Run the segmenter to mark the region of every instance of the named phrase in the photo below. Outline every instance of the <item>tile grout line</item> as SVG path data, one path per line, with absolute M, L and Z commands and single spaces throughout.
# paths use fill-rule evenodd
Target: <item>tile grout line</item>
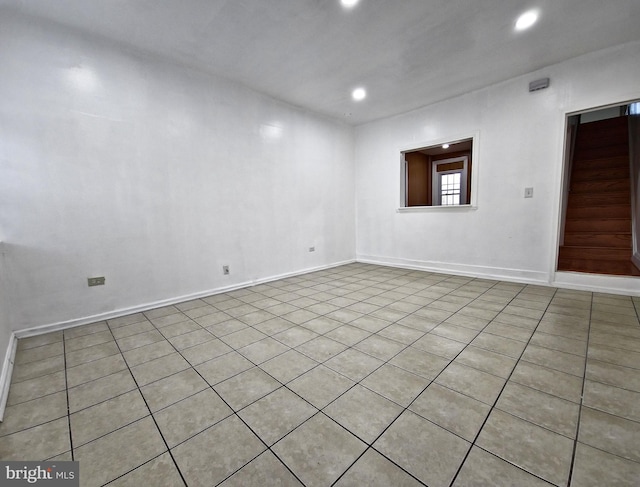
M 570 487 L 572 482 L 573 472 L 576 458 L 582 415 L 587 374 L 590 338 L 591 338 L 591 321 L 593 312 L 594 300 L 594 296 L 591 292 L 591 304 L 589 318 L 589 326 L 587 338 L 587 342 L 585 352 L 585 360 L 580 400 L 578 411 L 578 415 L 576 427 L 575 438 L 573 445 L 569 474 L 567 482 L 567 486 Z
M 188 485 L 180 468 L 177 463 L 159 426 L 148 403 L 141 390 L 136 379 L 131 370 L 128 363 L 124 357 L 124 355 L 111 329 L 107 323 L 110 332 L 127 367 L 127 369 L 134 382 L 139 393 L 143 400 L 151 418 L 152 419 L 157 430 L 175 466 L 177 471 L 186 487 Z M 129 472 L 125 472 L 125 474 L 135 470 L 141 466 L 147 463 L 146 461 L 142 464 L 137 466 Z M 116 479 L 112 479 L 111 482 Z
M 66 345 L 66 342 L 63 329 L 62 335 L 63 355 L 65 378 L 65 391 L 67 406 L 67 419 L 69 431 L 69 436 L 71 456 L 71 460 L 75 462 L 75 452 L 73 443 L 73 439 L 71 423 L 71 417 L 69 397 L 69 391 L 67 373 Z
M 506 379 L 487 415 L 481 425 L 463 459 L 449 485 L 452 486 L 460 473 L 467 460 L 470 453 L 474 446 L 481 448 L 486 451 L 476 443 L 490 416 L 495 409 L 498 402 L 502 394 L 514 372 L 520 362 L 540 323 L 544 314 L 543 313 L 521 353 L 509 375 Z M 491 452 L 487 452 L 523 471 L 535 477 L 540 478 L 539 476 L 509 461 L 498 456 Z M 557 288 L 551 297 L 549 303 L 545 309 L 545 314 L 551 303 L 557 292 Z M 522 293 L 522 289 L 512 300 Z M 526 289 L 526 285 L 523 289 Z

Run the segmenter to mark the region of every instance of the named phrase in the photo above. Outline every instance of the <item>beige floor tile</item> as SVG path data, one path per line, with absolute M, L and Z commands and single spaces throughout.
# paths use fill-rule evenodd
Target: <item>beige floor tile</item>
M 210 385 L 214 385 L 253 367 L 254 366 L 251 362 L 235 351 L 226 354 L 195 366 L 195 368 Z
M 301 480 L 307 486 L 316 487 L 331 485 L 361 454 L 366 449 L 366 445 L 321 413 L 313 417 L 276 444 L 272 449 Z
M 300 326 L 294 326 L 284 331 L 274 334 L 273 338 L 290 347 L 296 347 L 320 335 L 310 330 Z
M 231 416 L 172 449 L 174 457 L 187 482 L 190 487 L 206 487 L 216 485 L 222 481 L 263 452 L 266 448 L 260 440 L 235 416 Z M 215 459 L 225 459 L 222 461 L 211 461 Z
M 170 343 L 165 340 L 153 343 L 137 348 L 124 352 L 123 355 L 130 368 L 143 363 L 175 352 L 175 348 Z
M 447 486 L 451 483 L 471 444 L 453 434 L 409 411 L 405 411 L 377 441 L 373 446 L 383 454 L 423 482 L 431 487 L 440 487 Z M 406 440 L 412 438 L 411 442 Z
M 435 322 L 423 317 L 415 315 L 409 315 L 404 318 L 398 321 L 397 323 L 404 326 L 426 333 L 430 331 L 440 323 Z
M 640 438 L 640 423 L 632 421 L 586 407 L 582 407 L 578 440 L 588 445 L 633 461 L 640 462 L 640 449 L 638 449 L 638 438 Z
M 631 368 L 640 369 L 640 352 L 634 352 L 600 344 L 589 343 L 588 358 L 617 365 Z
M 486 404 L 435 383 L 433 383 L 409 406 L 410 410 L 465 439 L 468 441 L 473 442 L 491 408 Z
M 168 338 L 168 341 L 179 351 L 217 339 L 214 335 L 206 329 L 200 327 L 199 329 L 183 334 Z
M 580 443 L 578 443 L 576 449 L 575 459 L 572 478 L 572 485 L 583 487 L 621 486 L 626 486 L 630 487 L 637 486 L 640 479 L 640 464 L 605 452 Z
M 347 349 L 341 353 L 324 363 L 324 365 L 337 372 L 349 378 L 354 381 L 359 381 L 381 366 L 384 362 L 363 352 L 353 349 Z
M 155 412 L 196 393 L 208 388 L 209 386 L 205 380 L 193 369 L 188 369 L 183 371 L 149 384 L 140 389 L 151 411 Z
M 63 338 L 63 331 L 54 332 L 23 338 L 19 338 L 17 346 L 17 351 L 21 351 L 46 345 L 48 345 L 59 342 L 62 342 Z
M 131 371 L 139 387 L 140 387 L 184 370 L 190 367 L 189 363 L 178 353 L 172 353 L 131 368 Z
M 513 381 L 521 384 L 568 400 L 576 403 L 580 402 L 582 391 L 582 379 L 578 377 L 558 371 L 523 361 L 520 361 L 516 367 L 511 377 Z
M 490 321 L 479 318 L 472 317 L 464 315 L 455 314 L 450 317 L 446 319 L 444 323 L 460 326 L 474 330 L 479 331 L 483 330 L 489 323 Z
M 436 378 L 436 382 L 439 384 L 476 399 L 489 405 L 493 405 L 501 390 L 505 382 L 504 379 L 470 367 L 453 362 Z
M 556 485 L 567 485 L 574 441 L 499 410 L 494 409 L 491 413 L 476 442 L 478 446 L 495 454 L 519 467 Z
M 67 416 L 67 402 L 66 391 L 61 391 L 26 402 L 11 406 L 6 407 L 3 420 L 0 424 L 0 438 L 10 434 Z
M 493 321 L 483 329 L 484 332 L 510 339 L 527 342 L 533 334 L 533 330 L 529 330 L 511 325 Z
M 151 322 L 145 321 L 142 322 L 117 328 L 113 329 L 111 332 L 115 339 L 119 339 L 145 332 L 151 331 L 155 329 L 154 325 Z
M 136 389 L 136 385 L 131 374 L 127 369 L 114 374 L 68 389 L 69 412 L 73 413 L 85 408 L 89 407 L 122 394 Z
M 32 348 L 17 351 L 15 357 L 14 363 L 17 365 L 21 365 L 61 355 L 64 353 L 64 349 L 62 341 L 61 341 Z
M 166 340 L 156 329 L 151 331 L 145 332 L 131 336 L 116 340 L 120 349 L 123 353 L 127 351 L 142 347 L 153 343 Z
M 433 329 L 430 333 L 440 336 L 468 344 L 478 335 L 478 331 L 448 323 L 442 323 Z
M 304 323 L 302 326 L 315 332 L 322 335 L 342 326 L 344 324 L 342 323 L 324 316 L 320 316 Z
M 75 367 L 67 368 L 66 374 L 67 378 L 67 387 L 72 387 L 127 369 L 127 365 L 121 354 L 113 355 L 84 364 Z
M 198 324 L 209 329 L 213 332 L 214 329 L 219 329 L 222 334 L 226 334 L 248 327 L 246 324 L 234 318 L 228 314 L 222 311 L 218 311 L 207 315 L 195 318 L 194 319 Z M 229 333 L 224 333 L 226 331 Z M 222 336 L 217 334 L 216 334 L 218 336 Z
M 330 359 L 345 350 L 347 346 L 339 342 L 323 336 L 319 336 L 295 348 L 298 351 L 318 362 L 323 362 Z
M 214 386 L 214 388 L 221 396 L 235 411 L 239 410 L 279 388 L 281 384 L 259 368 L 254 367 L 241 373 Z
M 358 314 L 358 316 L 351 320 L 344 319 L 340 320 L 351 325 L 371 333 L 376 333 L 390 325 L 391 323 L 388 321 L 381 319 L 368 315 L 363 316 Z M 344 313 L 347 313 L 347 310 L 340 310 Z
M 385 361 L 390 359 L 406 347 L 407 346 L 403 344 L 377 335 L 373 335 L 354 345 L 355 349 L 359 350 L 379 359 Z
M 143 485 L 147 485 L 157 487 L 176 487 L 185 485 L 169 453 L 164 453 L 114 481 L 108 485 L 111 487 L 137 487 Z
M 65 364 L 64 356 L 60 355 L 42 360 L 36 361 L 21 365 L 16 365 L 14 366 L 11 378 L 12 383 L 17 383 L 23 381 L 40 377 L 64 370 Z
M 237 351 L 255 364 L 260 364 L 277 356 L 289 350 L 287 346 L 270 337 L 268 337 L 253 343 L 237 350 Z
M 269 336 L 273 335 L 286 330 L 295 326 L 297 326 L 290 322 L 279 317 L 277 317 L 261 323 L 255 326 L 254 328 L 263 333 Z
M 190 321 L 185 321 L 174 324 L 157 329 L 166 339 L 177 337 L 181 335 L 200 330 L 202 329 L 201 325 L 193 321 L 189 320 Z
M 232 348 L 219 339 L 216 338 L 183 350 L 180 352 L 189 363 L 193 366 L 197 365 L 226 354 L 232 351 Z
M 240 411 L 239 415 L 258 436 L 269 446 L 275 443 L 288 433 L 318 412 L 318 410 L 285 387 L 278 389 Z
M 75 448 L 94 440 L 126 425 L 137 421 L 150 414 L 142 397 L 139 390 L 134 390 L 77 412 L 70 415 L 71 432 Z
M 536 331 L 531 338 L 530 344 L 577 355 L 582 357 L 586 355 L 586 349 L 587 343 L 582 340 L 577 340 L 556 335 L 540 332 L 542 331 Z
M 389 364 L 385 364 L 363 380 L 361 382 L 362 385 L 387 398 L 404 407 L 408 406 L 427 386 L 430 380 Z
M 49 375 L 42 376 L 32 379 L 25 380 L 21 382 L 12 384 L 10 387 L 7 402 L 7 406 L 11 406 L 29 401 L 47 395 L 62 391 L 66 389 L 65 374 L 63 370 Z
M 640 393 L 597 382 L 586 380 L 584 388 L 584 397 L 583 404 L 588 407 L 602 411 L 635 421 L 640 423 Z
M 100 486 L 122 475 L 156 457 L 166 451 L 166 447 L 152 419 L 147 417 L 89 443 L 74 449 L 75 459 L 80 463 L 80 482 L 83 487 Z
M 473 346 L 469 346 L 459 354 L 454 362 L 481 370 L 503 378 L 508 378 L 518 361 L 510 357 Z
M 358 487 L 362 486 L 375 487 L 387 487 L 391 486 L 404 487 L 418 487 L 423 485 L 412 477 L 407 473 L 374 450 L 370 449 L 366 451 L 335 485 L 337 487 Z
M 633 369 L 595 360 L 590 359 L 587 363 L 586 375 L 587 379 L 607 384 L 637 392 L 640 392 L 640 374 L 637 369 Z
M 270 451 L 266 451 L 252 461 L 222 483 L 221 482 L 220 487 L 236 487 L 276 485 L 280 487 L 304 487 L 296 478 Z
M 68 352 L 72 352 L 84 348 L 109 342 L 115 340 L 110 330 L 104 331 L 81 336 L 74 338 L 66 339 L 64 348 Z
M 170 449 L 182 442 L 231 415 L 233 412 L 212 389 L 206 389 L 153 414 L 163 436 Z
M 561 398 L 509 381 L 506 385 L 496 405 L 500 409 L 513 415 L 573 439 L 576 435 L 579 411 L 579 405 Z
M 583 357 L 559 351 L 532 345 L 528 345 L 522 356 L 522 360 L 556 370 L 580 377 L 584 377 L 585 365 L 585 357 Z
M 491 334 L 485 331 L 479 334 L 470 344 L 476 347 L 481 348 L 494 352 L 502 354 L 517 359 L 519 358 L 526 345 L 524 342 Z
M 372 443 L 382 432 L 402 411 L 401 407 L 364 387 L 356 385 L 325 408 L 324 413 L 336 421 L 352 433 L 368 444 Z
M 353 386 L 354 382 L 347 378 L 322 365 L 320 365 L 287 384 L 287 387 L 320 410 L 324 407 Z
M 450 360 L 417 349 L 413 347 L 408 347 L 390 360 L 390 364 L 401 368 L 427 379 L 433 379 L 449 364 Z
M 284 385 L 285 384 L 318 365 L 318 363 L 310 358 L 294 350 L 290 350 L 261 364 L 259 367 Z
M 443 337 L 429 333 L 412 344 L 412 346 L 423 351 L 443 357 L 443 358 L 452 359 L 460 353 L 467 345 L 463 343 Z
M 35 461 L 40 461 L 54 457 L 70 450 L 71 448 L 69 437 L 68 419 L 65 417 L 2 437 L 0 443 L 0 458 L 4 461 L 26 461 L 30 460 Z
M 378 334 L 381 336 L 407 345 L 411 344 L 423 336 L 424 332 L 396 323 L 394 323 L 383 329 Z
M 452 487 L 549 487 L 550 484 L 507 462 L 498 457 L 475 446 L 471 450 Z
M 87 363 L 116 354 L 120 354 L 120 351 L 115 341 L 110 341 L 105 343 L 82 349 L 72 352 L 66 352 L 66 367 L 72 367 Z
M 357 327 L 345 324 L 330 331 L 324 336 L 348 346 L 352 346 L 370 336 L 372 333 Z
M 144 312 L 144 315 L 150 320 L 155 319 L 173 314 L 179 313 L 179 311 L 174 305 L 166 306 L 149 310 Z

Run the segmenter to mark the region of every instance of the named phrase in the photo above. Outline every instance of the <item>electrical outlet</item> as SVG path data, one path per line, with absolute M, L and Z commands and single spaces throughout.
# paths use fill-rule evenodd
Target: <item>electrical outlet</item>
M 90 287 L 94 286 L 103 285 L 105 284 L 105 277 L 101 276 L 103 277 L 92 277 L 88 278 L 88 286 Z
M 533 187 L 527 187 L 526 189 L 525 187 L 525 192 L 524 197 L 527 198 L 533 198 Z
M 309 247 L 309 252 L 315 252 L 315 246 L 311 246 L 313 247 Z
M 230 273 L 229 266 L 227 265 L 223 265 L 223 275 L 229 275 Z

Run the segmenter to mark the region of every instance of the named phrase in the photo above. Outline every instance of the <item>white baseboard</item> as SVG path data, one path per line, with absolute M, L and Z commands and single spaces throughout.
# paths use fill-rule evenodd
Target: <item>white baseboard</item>
M 10 337 L 8 346 L 6 351 L 5 356 L 0 373 L 0 422 L 3 421 L 11 380 L 18 340 L 14 332 Z
M 629 276 L 620 276 L 593 274 L 574 272 L 556 272 L 552 285 L 556 287 L 584 291 L 635 296 L 640 296 L 640 278 Z
M 304 269 L 300 270 L 236 284 L 230 286 L 207 290 L 185 295 L 143 304 L 79 318 L 50 324 L 45 324 L 16 331 L 14 335 L 18 338 L 23 338 L 52 332 L 75 327 L 119 317 L 200 298 L 266 283 L 282 279 L 306 274 L 336 267 L 356 262 L 354 259 L 349 260 L 316 267 Z
M 462 264 L 435 262 L 386 257 L 366 255 L 357 255 L 357 261 L 359 262 L 425 271 L 469 277 L 481 278 L 528 284 L 545 285 L 549 285 L 548 275 L 544 272 L 539 272 L 526 270 L 478 266 Z

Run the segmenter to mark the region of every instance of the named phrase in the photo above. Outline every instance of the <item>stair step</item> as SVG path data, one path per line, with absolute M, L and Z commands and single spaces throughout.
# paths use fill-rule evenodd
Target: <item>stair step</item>
M 632 240 L 630 232 L 622 233 L 609 233 L 587 232 L 565 232 L 564 241 L 564 245 L 569 246 L 598 247 L 624 249 L 632 249 Z
M 573 193 L 589 193 L 593 194 L 600 193 L 615 192 L 619 193 L 630 192 L 630 177 L 618 179 L 605 179 L 589 181 L 572 181 L 570 191 Z
M 630 260 L 633 252 L 629 249 L 603 248 L 599 247 L 589 247 L 567 246 L 560 246 L 559 253 L 559 259 L 571 259 L 594 260 L 602 260 L 611 261 Z
M 628 203 L 623 205 L 597 206 L 568 207 L 566 217 L 567 220 L 584 219 L 588 219 L 592 218 L 597 219 L 603 218 L 626 219 L 631 219 L 631 205 Z
M 631 205 L 630 191 L 628 188 L 627 191 L 618 193 L 612 192 L 592 194 L 586 193 L 575 193 L 571 192 L 569 195 L 568 205 L 570 208 L 583 207 L 610 206 L 614 206 Z
M 564 271 L 579 272 L 614 275 L 640 276 L 640 272 L 630 260 L 616 260 L 612 261 L 600 260 L 576 259 L 560 259 L 558 263 L 558 271 Z
M 578 168 L 574 167 L 571 177 L 571 183 L 587 181 L 597 181 L 612 180 L 625 179 L 628 181 L 630 178 L 630 173 L 629 162 L 620 167 L 607 167 L 591 169 Z
M 580 218 L 578 219 L 567 219 L 565 225 L 565 233 L 576 232 L 626 233 L 631 231 L 631 222 L 630 218 Z
M 616 157 L 605 157 L 593 159 L 583 158 L 579 159 L 574 157 L 572 168 L 573 172 L 580 170 L 603 169 L 625 168 L 628 174 L 630 162 L 628 156 L 620 156 Z
M 613 157 L 629 157 L 628 141 L 623 143 L 596 147 L 576 147 L 574 156 L 577 160 L 598 159 Z

